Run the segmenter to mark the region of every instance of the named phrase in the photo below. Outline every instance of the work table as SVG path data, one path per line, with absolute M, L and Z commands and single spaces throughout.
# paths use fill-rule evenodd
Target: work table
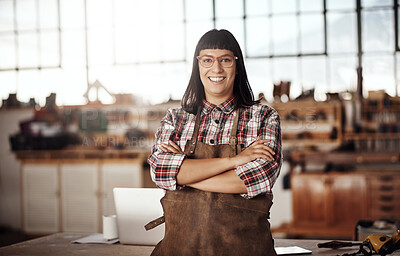
M 80 255 L 83 256 L 89 255 L 106 256 L 112 255 L 129 256 L 143 256 L 150 255 L 154 247 L 155 246 L 143 246 L 115 244 L 110 245 L 102 244 L 76 244 L 71 242 L 85 236 L 88 234 L 66 233 L 57 233 L 55 234 L 35 239 L 12 245 L 0 248 L 0 255 L 15 256 L 27 255 L 34 256 L 41 256 L 45 255 L 60 256 Z M 345 248 L 334 250 L 330 249 L 318 248 L 316 243 L 327 242 L 323 240 L 309 240 L 287 239 L 275 239 L 275 246 L 299 246 L 312 251 L 312 255 L 341 255 L 345 253 L 352 253 L 358 250 L 357 246 L 349 248 Z M 400 255 L 400 251 L 398 251 L 390 255 Z

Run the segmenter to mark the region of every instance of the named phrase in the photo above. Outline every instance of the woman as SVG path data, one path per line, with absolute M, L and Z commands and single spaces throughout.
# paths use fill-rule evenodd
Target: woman
M 156 143 L 148 160 L 151 167 L 151 176 L 156 185 L 166 190 L 166 195 L 161 201 L 164 211 L 166 229 L 164 238 L 156 247 L 151 255 L 275 255 L 268 221 L 270 208 L 272 204 L 272 188 L 280 170 L 281 162 L 281 140 L 279 116 L 275 110 L 255 100 L 247 78 L 243 57 L 239 44 L 228 30 L 211 30 L 202 36 L 195 50 L 192 73 L 188 86 L 182 100 L 182 108 L 169 110 L 156 134 Z

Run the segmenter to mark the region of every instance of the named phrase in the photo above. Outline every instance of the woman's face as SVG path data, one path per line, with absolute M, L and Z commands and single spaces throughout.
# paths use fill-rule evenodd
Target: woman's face
M 204 87 L 205 95 L 208 102 L 218 105 L 222 103 L 226 100 L 233 96 L 233 90 L 236 71 L 236 62 L 234 54 L 230 50 L 212 49 L 205 49 L 201 50 L 198 58 L 200 78 Z M 204 67 L 209 66 L 211 67 Z

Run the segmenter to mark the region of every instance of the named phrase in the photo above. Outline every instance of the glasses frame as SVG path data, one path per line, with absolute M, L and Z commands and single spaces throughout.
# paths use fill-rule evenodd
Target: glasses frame
M 196 58 L 201 66 L 205 68 L 210 68 L 214 65 L 215 61 L 218 61 L 222 67 L 227 68 L 228 68 L 232 67 L 234 62 L 232 61 L 230 66 L 223 66 L 223 65 L 220 61 L 221 58 L 226 57 L 231 57 L 235 60 L 239 59 L 238 58 L 237 56 L 232 56 L 234 55 L 225 54 L 227 55 L 218 56 L 220 57 L 215 57 L 210 55 L 206 55 L 198 56 Z M 212 64 L 209 66 L 204 66 L 204 63 L 199 60 L 204 57 L 210 57 L 212 60 Z

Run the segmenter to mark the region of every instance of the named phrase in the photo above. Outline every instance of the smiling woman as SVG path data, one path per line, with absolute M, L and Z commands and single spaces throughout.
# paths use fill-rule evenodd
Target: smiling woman
M 268 219 L 272 201 L 272 188 L 279 174 L 281 165 L 281 139 L 279 117 L 275 110 L 255 100 L 248 81 L 240 46 L 232 34 L 226 30 L 211 30 L 201 37 L 194 53 L 192 74 L 182 101 L 182 108 L 169 110 L 156 134 L 156 143 L 148 160 L 151 167 L 151 176 L 156 185 L 166 190 L 166 195 L 161 201 L 163 206 L 166 224 L 166 230 L 164 238 L 153 251 L 152 255 L 275 255 Z

